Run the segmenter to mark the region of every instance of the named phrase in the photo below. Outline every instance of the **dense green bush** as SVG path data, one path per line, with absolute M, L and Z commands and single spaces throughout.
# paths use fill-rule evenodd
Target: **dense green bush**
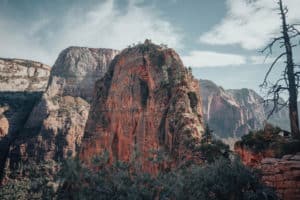
M 249 132 L 249 134 L 245 135 L 241 138 L 241 141 L 239 141 L 234 145 L 238 146 L 245 147 L 254 152 L 255 153 L 264 152 L 262 151 L 270 150 L 273 152 L 276 157 L 280 157 L 286 154 L 292 154 L 300 151 L 300 141 L 287 137 L 282 136 L 280 135 L 281 129 L 277 127 L 272 127 L 271 125 L 267 125 L 264 130 L 252 131 Z
M 221 158 L 229 159 L 229 156 L 231 152 L 229 146 L 224 143 L 220 140 L 217 140 L 213 135 L 213 129 L 212 131 L 207 123 L 205 127 L 204 133 L 201 140 L 201 145 L 196 147 L 196 151 L 199 151 L 201 154 L 203 159 L 208 162 L 210 163 Z
M 59 184 L 59 189 L 55 192 L 47 180 L 46 174 L 41 174 L 37 171 L 36 175 L 30 178 L 12 179 L 0 189 L 0 199 L 81 199 L 86 200 L 93 199 L 106 200 L 121 199 L 131 199 L 135 200 L 142 199 L 148 200 L 157 199 L 165 200 L 170 199 L 176 199 L 191 200 L 195 199 L 204 200 L 273 200 L 277 199 L 275 193 L 270 189 L 261 184 L 257 175 L 251 170 L 246 167 L 238 160 L 220 159 L 209 164 L 201 165 L 193 165 L 186 168 L 175 169 L 170 171 L 161 173 L 155 176 L 142 172 L 137 164 L 117 162 L 112 165 L 108 165 L 105 158 L 101 157 L 94 160 L 93 164 L 88 168 L 77 159 L 68 159 L 63 163 L 60 171 L 57 175 L 55 184 Z M 43 175 L 37 179 L 38 175 Z
M 229 146 L 223 143 L 222 141 L 213 139 L 210 143 L 204 143 L 198 148 L 205 160 L 210 163 L 221 158 L 224 158 L 229 159 L 230 151 L 230 150 Z
M 252 171 L 246 167 L 240 162 L 235 159 L 232 163 L 228 160 L 220 159 L 209 165 L 203 167 L 195 166 L 193 167 L 185 174 L 184 179 L 185 182 L 182 190 L 183 192 L 179 199 L 191 199 L 224 200 L 256 200 L 273 199 L 277 199 L 275 193 L 270 189 L 261 184 L 257 175 Z
M 6 176 L 7 181 L 4 181 L 3 186 L 0 186 L 0 200 L 12 200 L 19 199 L 17 200 L 38 199 L 54 199 L 56 195 L 55 193 L 56 184 L 54 181 L 55 174 L 57 169 L 56 168 L 57 163 L 51 162 L 45 162 L 40 164 L 34 163 L 20 164 L 19 168 L 11 173 L 7 173 L 7 178 Z
M 258 177 L 255 173 L 246 167 L 238 160 L 231 161 L 227 159 L 220 159 L 210 164 L 202 165 L 193 165 L 188 168 L 181 168 L 162 173 L 155 177 L 136 169 L 135 167 L 127 163 L 118 162 L 110 166 L 105 164 L 102 159 L 98 159 L 98 163 L 92 166 L 95 170 L 84 167 L 79 160 L 71 160 L 65 162 L 60 175 L 62 182 L 59 192 L 59 199 L 131 199 L 185 199 L 216 200 L 270 200 L 277 199 L 275 193 L 270 189 L 261 184 Z

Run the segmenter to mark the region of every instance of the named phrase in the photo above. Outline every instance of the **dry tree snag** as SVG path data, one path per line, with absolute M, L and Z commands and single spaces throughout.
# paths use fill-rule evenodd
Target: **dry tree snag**
M 281 18 L 281 32 L 279 36 L 272 39 L 272 41 L 262 50 L 263 54 L 267 52 L 267 56 L 272 55 L 272 50 L 277 44 L 282 51 L 277 57 L 276 57 L 266 73 L 264 80 L 261 86 L 262 88 L 267 89 L 267 97 L 264 102 L 268 104 L 272 103 L 273 107 L 270 112 L 268 117 L 288 104 L 289 110 L 290 124 L 292 136 L 299 139 L 300 138 L 298 116 L 298 110 L 297 103 L 299 83 L 300 78 L 299 77 L 300 73 L 299 69 L 299 65 L 295 64 L 293 57 L 293 48 L 299 45 L 299 41 L 296 45 L 293 42 L 300 34 L 299 30 L 297 28 L 300 24 L 288 24 L 287 19 L 288 8 L 284 6 L 282 0 L 278 0 L 278 6 L 279 14 Z M 281 75 L 275 83 L 268 82 L 268 78 L 270 73 L 279 60 L 284 58 L 285 60 L 284 65 L 285 65 L 284 69 Z M 288 99 L 285 103 L 280 101 L 280 95 L 284 92 L 288 92 Z

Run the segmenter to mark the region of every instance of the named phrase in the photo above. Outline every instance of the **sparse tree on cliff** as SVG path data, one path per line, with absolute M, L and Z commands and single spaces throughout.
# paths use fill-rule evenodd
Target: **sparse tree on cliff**
M 300 34 L 300 32 L 297 28 L 300 24 L 288 24 L 287 19 L 288 8 L 284 5 L 282 0 L 277 0 L 278 8 L 281 21 L 280 36 L 273 38 L 271 42 L 262 50 L 263 53 L 267 53 L 268 57 L 272 52 L 273 47 L 279 47 L 282 51 L 274 60 L 267 72 L 264 79 L 263 83 L 261 86 L 262 88 L 267 89 L 267 99 L 264 101 L 267 103 L 272 103 L 273 107 L 269 114 L 270 117 L 274 112 L 279 110 L 288 104 L 289 110 L 290 124 L 292 136 L 295 138 L 300 138 L 298 116 L 297 100 L 300 77 L 300 71 L 299 69 L 300 65 L 295 64 L 293 56 L 293 48 L 297 46 L 300 42 L 295 43 L 295 41 Z M 274 83 L 269 82 L 269 75 L 272 70 L 276 64 L 280 64 L 282 63 L 285 65 L 282 73 L 279 79 Z M 280 95 L 285 92 L 289 93 L 288 94 L 288 99 L 285 103 L 280 101 Z M 286 62 L 278 62 L 282 59 Z
M 213 130 L 211 130 L 208 124 L 206 124 L 205 129 L 202 140 L 202 143 L 208 144 L 211 143 L 212 139 L 212 136 Z

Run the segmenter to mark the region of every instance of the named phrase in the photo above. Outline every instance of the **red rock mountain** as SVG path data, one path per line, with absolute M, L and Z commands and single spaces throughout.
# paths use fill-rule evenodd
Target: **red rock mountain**
M 81 149 L 80 158 L 88 163 L 92 157 L 107 151 L 111 162 L 116 160 L 129 161 L 133 155 L 138 155 L 135 161 L 141 164 L 143 170 L 153 173 L 157 172 L 157 166 L 152 164 L 149 159 L 152 155 L 153 150 L 162 150 L 167 153 L 173 164 L 178 164 L 182 161 L 188 159 L 192 159 L 194 155 L 193 148 L 200 140 L 203 130 L 202 106 L 201 102 L 199 84 L 183 65 L 178 55 L 174 50 L 155 45 L 149 41 L 145 41 L 145 43 L 123 50 L 112 62 L 105 77 L 96 83 L 94 93 L 94 97 L 86 127 Z

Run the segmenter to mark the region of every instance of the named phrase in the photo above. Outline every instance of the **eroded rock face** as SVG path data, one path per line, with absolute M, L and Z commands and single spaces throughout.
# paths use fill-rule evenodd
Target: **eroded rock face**
M 246 165 L 252 167 L 258 167 L 263 159 L 267 157 L 275 157 L 275 152 L 271 150 L 266 150 L 258 152 L 254 152 L 252 151 L 248 148 L 244 146 L 236 145 L 235 144 L 234 151 L 242 158 L 242 162 Z
M 216 135 L 226 142 L 233 143 L 242 136 L 249 133 L 249 131 L 261 129 L 267 121 L 271 123 L 275 126 L 278 126 L 285 130 L 289 130 L 289 122 L 288 111 L 287 109 L 283 109 L 278 112 L 276 112 L 267 120 L 267 117 L 272 107 L 271 105 L 264 105 L 263 98 L 251 89 L 234 89 L 225 90 L 209 80 L 200 80 L 201 94 L 203 101 L 203 111 L 205 120 L 209 125 Z
M 284 155 L 281 159 L 269 158 L 264 158 L 261 162 L 259 168 L 262 172 L 263 176 L 262 175 L 262 180 L 269 186 L 275 188 L 279 197 L 284 200 L 296 200 L 300 199 L 300 152 L 294 155 Z
M 262 181 L 267 185 L 275 189 L 279 197 L 284 200 L 298 200 L 300 197 L 300 152 L 296 154 L 292 155 L 285 155 L 281 158 L 274 158 L 274 152 L 266 150 L 266 151 L 256 153 L 246 148 L 236 147 L 235 151 L 241 158 L 244 164 L 254 168 L 260 170 L 261 174 Z
M 144 171 L 156 173 L 159 166 L 153 164 L 149 160 L 152 151 L 163 150 L 169 154 L 173 164 L 179 163 L 184 160 L 193 158 L 192 146 L 197 144 L 200 140 L 203 131 L 202 112 L 202 106 L 199 91 L 199 83 L 192 76 L 183 65 L 177 53 L 170 49 L 165 49 L 146 41 L 145 44 L 138 45 L 134 47 L 123 50 L 112 62 L 107 74 L 101 80 L 96 82 L 94 97 L 86 127 L 80 155 L 81 159 L 88 163 L 93 156 L 99 155 L 107 151 L 111 162 L 118 160 L 129 161 L 133 155 L 138 155 L 135 161 L 140 163 Z
M 30 112 L 33 106 L 46 88 L 50 72 L 50 67 L 41 63 L 33 61 L 17 59 L 6 59 L 0 58 L 0 114 L 2 119 L 0 123 L 0 128 L 2 133 L 2 137 L 10 133 L 16 132 L 24 123 L 25 119 Z
M 50 72 L 50 67 L 41 63 L 33 61 L 18 59 L 6 59 L 0 58 L 0 91 L 2 92 L 7 91 L 11 92 L 15 91 L 19 92 L 24 91 L 30 92 L 31 91 L 35 92 L 40 91 L 44 91 L 47 85 Z
M 200 80 L 201 92 L 203 103 L 203 109 L 205 120 L 209 125 L 216 135 L 222 138 L 228 138 L 230 137 L 235 138 L 242 134 L 241 131 L 243 127 L 247 125 L 244 118 L 242 109 L 240 105 L 232 95 L 222 88 L 218 86 L 211 81 L 207 80 Z
M 38 102 L 43 92 L 46 88 L 50 72 L 50 67 L 41 63 L 33 61 L 17 59 L 0 59 L 0 180 L 2 175 L 7 156 L 9 152 L 10 145 L 16 138 L 20 134 L 20 130 L 22 130 L 26 121 L 36 102 Z
M 22 136 L 12 145 L 10 153 L 10 162 L 12 167 L 21 160 L 25 161 L 29 159 L 46 161 L 52 159 L 57 160 L 65 158 L 69 154 L 74 156 L 78 150 L 84 130 L 89 111 L 92 93 L 96 80 L 102 78 L 110 62 L 119 51 L 108 49 L 95 49 L 80 47 L 70 47 L 61 52 L 51 72 L 48 86 L 46 91 L 43 95 L 41 101 L 35 106 L 28 119 L 25 125 Z
M 69 96 L 80 97 L 89 102 L 92 98 L 95 81 L 103 77 L 106 72 L 109 65 L 111 61 L 120 51 L 109 49 L 100 49 L 80 47 L 70 47 L 61 52 L 58 58 L 55 63 L 51 72 L 51 76 L 49 86 L 47 92 L 49 96 L 53 96 L 57 95 L 62 96 Z

